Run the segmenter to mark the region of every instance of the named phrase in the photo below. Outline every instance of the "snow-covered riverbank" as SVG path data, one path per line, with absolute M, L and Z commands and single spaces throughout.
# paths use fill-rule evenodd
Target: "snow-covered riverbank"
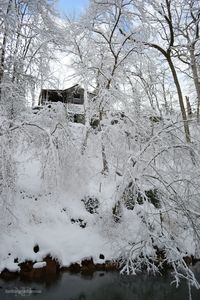
M 15 188 L 11 191 L 5 186 L 2 196 L 1 209 L 1 227 L 0 270 L 19 271 L 21 263 L 26 261 L 41 262 L 48 256 L 56 259 L 61 267 L 66 267 L 74 263 L 79 263 L 83 260 L 92 258 L 95 264 L 116 260 L 120 262 L 121 269 L 128 274 L 143 269 L 154 272 L 166 264 L 174 268 L 175 272 L 182 270 L 187 278 L 193 280 L 192 275 L 185 262 L 185 257 L 189 258 L 193 257 L 198 259 L 200 255 L 194 227 L 190 226 L 188 222 L 193 222 L 197 216 L 199 207 L 197 196 L 194 192 L 195 180 L 190 188 L 194 194 L 189 196 L 190 200 L 186 202 L 187 193 L 183 190 L 185 181 L 195 169 L 191 161 L 186 165 L 182 164 L 181 152 L 188 159 L 188 150 L 181 147 L 180 154 L 176 148 L 166 146 L 170 139 L 169 130 L 176 130 L 167 123 L 167 133 L 158 122 L 154 126 L 157 134 L 151 137 L 146 135 L 148 126 L 140 136 L 140 141 L 134 137 L 134 128 L 129 117 L 114 116 L 110 115 L 105 119 L 100 131 L 92 128 L 88 131 L 85 125 L 68 122 L 63 108 L 60 104 L 51 109 L 45 108 L 36 115 L 29 122 L 30 115 L 25 116 L 23 126 L 13 130 L 14 135 L 12 147 L 16 151 L 11 155 L 15 161 Z M 169 160 L 173 151 L 175 161 Z M 164 149 L 160 146 L 161 142 L 166 144 Z M 105 160 L 109 169 L 105 170 Z M 158 181 L 157 175 L 158 171 L 161 177 Z M 168 187 L 163 185 L 168 181 Z M 151 121 L 149 127 L 151 131 Z M 199 226 L 196 221 L 195 226 Z M 27 138 L 27 129 L 29 134 Z

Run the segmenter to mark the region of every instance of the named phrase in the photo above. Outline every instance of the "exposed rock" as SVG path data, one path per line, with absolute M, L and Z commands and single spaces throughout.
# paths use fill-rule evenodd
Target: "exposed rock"
M 112 261 L 106 261 L 105 264 L 105 270 L 108 271 L 115 271 L 120 269 L 119 264 L 118 262 Z
M 95 265 L 92 258 L 90 259 L 86 259 L 81 262 L 81 272 L 82 274 L 86 274 L 89 275 L 94 273 L 95 271 Z
M 33 278 L 34 273 L 33 270 L 33 262 L 31 261 L 27 261 L 19 264 L 20 268 L 20 277 L 23 279 L 32 280 Z
M 93 259 L 91 258 L 84 259 L 81 264 L 77 263 L 73 263 L 68 267 L 64 267 L 60 268 L 58 262 L 49 255 L 41 262 L 37 262 L 27 261 L 19 264 L 20 268 L 20 272 L 11 272 L 5 269 L 0 273 L 0 278 L 7 280 L 12 280 L 19 276 L 22 280 L 37 281 L 43 281 L 54 280 L 57 278 L 59 271 L 74 273 L 79 273 L 83 275 L 92 276 L 95 271 L 115 271 L 120 269 L 119 262 L 106 260 L 106 262 L 101 264 L 101 263 L 94 264 Z M 156 247 L 155 248 L 157 256 L 157 263 L 165 260 L 165 253 Z M 186 256 L 183 258 L 187 265 L 193 265 L 200 260 L 196 259 L 192 256 Z M 164 268 L 163 272 L 170 269 L 170 265 L 164 264 Z M 100 254 L 98 258 L 105 259 L 104 255 Z
M 102 254 L 100 254 L 99 257 L 99 259 L 105 259 L 104 255 Z
M 10 272 L 9 270 L 5 269 L 0 273 L 0 278 L 2 278 L 4 280 L 12 280 L 18 277 L 18 272 Z
M 46 263 L 46 272 L 48 275 L 52 274 L 56 274 L 59 270 L 60 267 L 58 262 L 50 256 L 47 256 L 44 260 Z
M 83 220 L 79 218 L 80 219 L 75 219 L 71 218 L 71 223 L 74 223 L 72 224 L 77 223 L 78 223 L 81 228 L 85 228 L 87 223 L 85 222 L 83 221 L 85 220 Z
M 37 262 L 27 261 L 19 264 L 21 270 L 20 271 L 20 277 L 24 279 L 29 280 L 45 279 L 49 277 L 56 276 L 59 270 L 59 265 L 57 261 L 51 257 L 49 256 L 47 256 L 43 261 L 43 266 L 41 266 L 38 268 L 33 267 L 36 265 L 37 267 Z M 41 261 L 40 264 L 41 265 Z
M 198 261 L 199 263 L 200 259 L 195 258 L 192 254 L 191 256 L 187 256 L 183 257 L 184 260 L 188 266 L 194 266 Z
M 105 271 L 105 263 L 100 264 L 102 263 L 98 263 L 96 264 L 95 265 L 95 270 L 100 271 Z
M 36 253 L 40 252 L 39 251 L 39 246 L 37 244 L 33 247 L 33 251 Z
M 81 268 L 80 264 L 76 263 L 72 263 L 69 267 L 63 267 L 62 266 L 61 271 L 73 273 L 80 273 L 81 269 Z

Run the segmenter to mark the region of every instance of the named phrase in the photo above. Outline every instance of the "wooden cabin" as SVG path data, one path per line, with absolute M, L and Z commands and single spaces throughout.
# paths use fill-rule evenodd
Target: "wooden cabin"
M 50 102 L 54 102 L 71 103 L 75 104 L 80 105 L 84 103 L 84 89 L 82 88 L 77 84 L 67 89 L 62 90 L 50 89 L 42 89 L 39 98 L 39 105 L 43 105 Z

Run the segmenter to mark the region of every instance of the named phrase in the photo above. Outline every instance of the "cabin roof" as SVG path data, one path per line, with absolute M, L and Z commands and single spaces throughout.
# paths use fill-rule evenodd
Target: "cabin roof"
M 59 93 L 57 92 L 61 92 L 73 89 L 77 87 L 78 89 L 78 87 L 82 89 L 78 84 L 75 85 L 65 89 L 58 89 L 54 88 L 56 89 L 51 89 L 47 88 L 40 90 L 42 91 L 46 91 L 55 92 Z

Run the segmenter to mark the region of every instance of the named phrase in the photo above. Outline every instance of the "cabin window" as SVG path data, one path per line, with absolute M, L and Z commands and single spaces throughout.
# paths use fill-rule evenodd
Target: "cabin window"
M 81 94 L 79 93 L 75 93 L 74 96 L 74 98 L 76 98 L 80 99 L 81 98 Z

